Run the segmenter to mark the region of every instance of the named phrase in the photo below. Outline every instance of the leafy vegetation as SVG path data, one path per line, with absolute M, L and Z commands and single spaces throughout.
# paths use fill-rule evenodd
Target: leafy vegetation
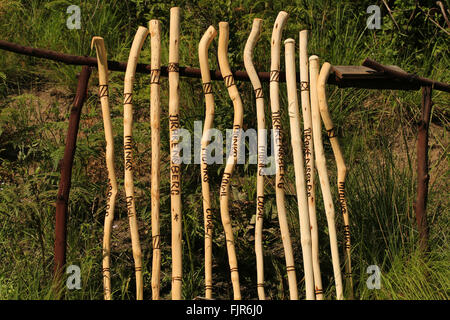
M 264 18 L 263 33 L 254 54 L 256 70 L 267 71 L 270 65 L 269 49 L 272 26 L 278 12 L 285 9 L 290 15 L 283 37 L 297 39 L 301 29 L 311 29 L 309 52 L 335 65 L 359 64 L 368 56 L 384 64 L 397 65 L 407 71 L 450 83 L 448 41 L 443 16 L 432 1 L 386 1 L 392 11 L 389 16 L 383 1 L 340 1 L 320 0 L 274 1 L 222 0 L 162 1 L 148 0 L 102 1 L 74 0 L 40 1 L 0 0 L 0 32 L 2 39 L 20 44 L 80 55 L 94 55 L 89 41 L 95 34 L 104 37 L 109 59 L 126 62 L 136 28 L 155 18 L 162 20 L 162 65 L 168 62 L 169 7 L 177 5 L 183 8 L 180 65 L 198 66 L 197 45 L 208 25 L 224 21 L 230 22 L 229 58 L 232 69 L 243 70 L 243 50 L 254 17 Z M 106 198 L 105 145 L 101 113 L 97 90 L 98 78 L 95 70 L 91 76 L 89 94 L 83 110 L 75 157 L 69 206 L 67 263 L 81 266 L 82 290 L 68 290 L 52 278 L 55 202 L 59 177 L 59 163 L 63 154 L 68 116 L 80 67 L 3 52 L 0 56 L 0 259 L 0 299 L 102 299 L 101 246 Z M 328 86 L 329 103 L 349 170 L 347 189 L 351 225 L 353 269 L 356 299 L 448 299 L 450 285 L 448 236 L 449 230 L 448 163 L 449 95 L 438 91 L 433 93 L 433 111 L 430 132 L 430 185 L 427 211 L 430 228 L 430 252 L 423 254 L 418 248 L 418 235 L 413 207 L 416 187 L 415 145 L 421 98 L 420 92 L 341 89 Z M 112 238 L 112 282 L 114 299 L 135 299 L 134 268 L 123 187 L 123 73 L 110 72 L 110 91 L 119 192 Z M 151 259 L 149 75 L 136 75 L 134 118 L 136 200 L 144 262 L 144 298 L 150 298 Z M 203 220 L 199 165 L 183 165 L 182 182 L 183 212 L 183 295 L 187 300 L 203 295 Z M 256 274 L 252 217 L 255 212 L 256 165 L 238 165 L 232 181 L 232 217 L 235 234 L 243 298 L 256 299 Z M 267 296 L 271 299 L 289 299 L 283 251 L 276 212 L 273 179 L 267 179 L 263 235 Z M 162 170 L 161 194 L 162 298 L 170 298 L 171 275 L 169 174 L 168 161 L 168 83 L 163 78 L 161 99 L 162 107 L 161 126 Z M 211 189 L 213 193 L 214 223 L 213 272 L 214 296 L 219 299 L 232 299 L 225 241 L 219 213 L 218 192 L 224 165 L 210 166 Z M 204 118 L 204 102 L 199 79 L 181 78 L 181 121 L 183 127 L 193 132 L 194 122 Z M 287 206 L 296 262 L 300 293 L 304 292 L 301 249 L 292 157 L 288 147 L 287 162 Z M 335 297 L 328 234 L 320 189 L 317 189 L 321 271 L 327 300 Z M 232 105 L 222 82 L 215 81 L 216 107 L 214 126 L 223 131 L 232 125 Z M 250 83 L 239 82 L 238 86 L 244 103 L 246 128 L 256 128 L 256 108 Z M 379 4 L 383 17 L 380 31 L 366 29 L 366 7 Z M 73 3 L 81 7 L 81 30 L 68 30 L 66 8 Z M 379 265 L 382 277 L 381 290 L 369 290 L 366 285 L 368 265 Z M 329 171 L 337 207 L 336 169 L 330 144 L 324 139 Z M 150 52 L 147 40 L 139 61 L 149 63 Z M 209 63 L 215 68 L 217 43 L 213 41 Z M 282 106 L 287 106 L 286 89 L 283 83 L 280 87 Z M 336 214 L 338 230 L 343 231 L 342 216 Z M 283 112 L 284 128 L 289 128 L 288 114 Z M 343 232 L 339 232 L 340 248 L 343 248 Z M 264 83 L 265 96 L 268 97 L 268 85 Z M 269 107 L 265 114 L 270 124 Z M 445 27 L 440 29 L 430 19 Z

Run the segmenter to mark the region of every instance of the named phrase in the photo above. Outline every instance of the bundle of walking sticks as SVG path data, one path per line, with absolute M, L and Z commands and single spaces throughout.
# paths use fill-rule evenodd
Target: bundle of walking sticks
M 288 13 L 281 11 L 274 21 L 271 42 L 270 87 L 270 105 L 274 143 L 276 207 L 285 257 L 290 299 L 295 300 L 299 298 L 297 277 L 285 203 L 285 188 L 287 181 L 285 170 L 285 146 L 281 143 L 287 131 L 282 125 L 281 114 L 286 111 L 289 115 L 290 137 L 292 149 L 300 229 L 306 300 L 320 300 L 324 298 L 319 260 L 318 226 L 316 217 L 315 170 L 318 174 L 327 220 L 336 293 L 336 299 L 344 299 L 335 217 L 335 213 L 322 138 L 322 119 L 331 144 L 337 167 L 337 181 L 340 209 L 344 223 L 346 285 L 351 299 L 353 290 L 351 270 L 349 213 L 345 193 L 346 166 L 327 103 L 326 84 L 332 67 L 327 61 L 320 67 L 317 55 L 308 56 L 308 30 L 299 31 L 299 50 L 301 122 L 297 92 L 297 78 L 294 39 L 285 39 L 285 73 L 288 103 L 287 110 L 280 108 L 279 88 L 282 33 L 288 19 Z M 138 59 L 147 36 L 151 37 L 150 108 L 151 143 L 151 206 L 152 254 L 151 286 L 153 301 L 160 298 L 161 251 L 160 246 L 160 127 L 161 23 L 157 20 L 150 20 L 148 28 L 139 26 L 132 43 L 127 64 L 124 83 L 124 183 L 135 270 L 137 300 L 143 299 L 143 277 L 141 248 L 137 222 L 133 175 L 133 87 Z M 180 8 L 174 7 L 170 11 L 168 80 L 169 88 L 170 190 L 171 205 L 172 299 L 182 300 L 182 206 L 180 140 L 180 114 L 179 109 L 180 93 L 179 84 Z M 244 108 L 228 59 L 229 26 L 227 22 L 220 22 L 217 57 L 224 83 L 234 108 L 232 140 L 220 187 L 220 212 L 226 243 L 234 300 L 241 300 L 238 264 L 231 218 L 229 211 L 231 179 L 238 160 L 242 135 Z M 268 175 L 265 169 L 267 152 L 264 96 L 260 79 L 253 63 L 253 51 L 259 39 L 262 28 L 262 19 L 255 18 L 244 51 L 244 64 L 255 93 L 257 121 L 257 153 L 255 248 L 257 280 L 256 286 L 259 299 L 265 300 L 263 244 L 264 185 Z M 215 103 L 208 57 L 209 47 L 217 35 L 215 27 L 210 25 L 199 42 L 198 53 L 202 84 L 206 108 L 201 144 L 200 166 L 204 221 L 204 231 L 205 299 L 212 299 L 214 290 L 212 267 L 213 214 L 208 172 L 208 146 L 211 138 L 209 132 L 213 128 Z M 107 53 L 103 38 L 97 36 L 92 39 L 92 47 L 96 47 L 99 75 L 99 94 L 102 110 L 106 143 L 106 164 L 108 172 L 108 191 L 104 227 L 103 250 L 103 282 L 105 299 L 112 299 L 110 255 L 111 251 L 111 235 L 116 197 L 118 188 L 114 165 L 114 144 L 109 102 Z

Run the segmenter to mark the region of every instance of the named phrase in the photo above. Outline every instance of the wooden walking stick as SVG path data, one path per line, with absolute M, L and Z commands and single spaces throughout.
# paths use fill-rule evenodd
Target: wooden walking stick
M 124 149 L 125 171 L 124 181 L 125 187 L 127 211 L 129 221 L 133 255 L 135 263 L 136 285 L 137 300 L 143 300 L 143 295 L 142 257 L 136 214 L 134 194 L 133 169 L 132 151 L 133 147 L 132 137 L 133 115 L 133 107 L 132 103 L 133 87 L 137 63 L 142 46 L 148 34 L 148 29 L 144 27 L 140 26 L 137 31 L 131 47 L 126 70 L 124 84 Z
M 244 49 L 244 62 L 245 68 L 248 74 L 254 90 L 256 99 L 257 117 L 258 140 L 257 144 L 258 148 L 258 163 L 256 195 L 257 204 L 256 211 L 255 238 L 255 248 L 257 271 L 257 289 L 259 300 L 265 300 L 264 283 L 264 271 L 263 250 L 262 237 L 264 206 L 264 177 L 263 172 L 264 164 L 264 160 L 266 153 L 266 144 L 264 104 L 264 98 L 261 83 L 258 75 L 253 63 L 253 51 L 260 36 L 262 24 L 262 19 L 257 18 L 253 20 L 252 29 Z
M 323 196 L 324 204 L 327 220 L 329 234 L 333 268 L 334 274 L 337 299 L 343 299 L 342 277 L 340 267 L 339 253 L 337 239 L 335 221 L 335 212 L 326 164 L 325 152 L 323 147 L 320 116 L 317 85 L 319 73 L 319 61 L 318 57 L 314 55 L 309 58 L 310 68 L 310 86 L 311 108 L 315 157 L 320 184 Z
M 179 52 L 180 18 L 180 7 L 174 7 L 170 9 L 169 59 L 168 67 L 169 93 L 169 119 L 170 141 L 170 177 L 171 185 L 170 189 L 171 193 L 171 219 L 172 235 L 171 239 L 172 249 L 172 300 L 182 300 L 182 238 L 181 183 L 181 162 L 179 146 L 179 131 L 180 127 L 179 104 Z
M 160 290 L 161 251 L 160 248 L 160 224 L 159 220 L 160 212 L 160 111 L 160 76 L 161 54 L 161 28 L 159 20 L 151 20 L 149 23 L 149 30 L 151 38 L 151 61 L 150 84 L 150 111 L 151 133 L 151 214 L 152 236 L 152 276 L 151 280 L 152 292 L 152 300 L 159 300 Z
M 106 163 L 108 174 L 108 186 L 107 201 L 104 225 L 103 248 L 103 274 L 104 300 L 111 300 L 110 260 L 111 243 L 111 231 L 114 218 L 115 201 L 118 190 L 114 162 L 114 141 L 111 121 L 109 101 L 108 78 L 107 54 L 104 42 L 104 38 L 96 36 L 92 38 L 91 49 L 95 44 L 98 64 L 99 84 L 99 94 L 102 110 L 106 144 Z
M 272 125 L 273 129 L 276 166 L 276 201 L 278 216 L 284 249 L 289 286 L 291 300 L 298 300 L 298 294 L 297 283 L 292 246 L 290 236 L 289 227 L 286 215 L 284 184 L 285 186 L 284 149 L 282 142 L 283 136 L 281 118 L 281 114 L 279 104 L 279 84 L 280 62 L 281 40 L 282 32 L 288 17 L 288 13 L 281 11 L 277 17 L 273 29 L 271 43 L 271 60 L 270 83 L 270 98 L 272 118 Z
M 240 143 L 241 131 L 243 123 L 243 109 L 242 102 L 229 65 L 228 58 L 229 27 L 228 22 L 219 22 L 219 29 L 218 60 L 221 73 L 230 97 L 233 102 L 234 111 L 233 130 L 231 150 L 230 154 L 227 160 L 222 179 L 220 189 L 220 204 L 221 218 L 225 233 L 231 275 L 231 279 L 233 287 L 234 300 L 240 300 L 241 298 L 237 258 L 236 256 L 232 226 L 229 211 L 229 198 L 231 177 L 237 160 L 237 153 Z
M 203 204 L 204 219 L 205 239 L 205 297 L 212 300 L 212 234 L 213 228 L 211 202 L 207 160 L 206 148 L 210 140 L 209 131 L 212 127 L 214 116 L 214 98 L 212 90 L 210 71 L 208 60 L 208 49 L 211 43 L 218 33 L 213 26 L 210 26 L 201 39 L 198 50 L 199 56 L 199 61 L 202 78 L 202 83 L 206 106 L 204 127 L 201 142 L 201 177 Z
M 288 98 L 291 139 L 293 154 L 295 178 L 299 215 L 301 241 L 305 278 L 306 300 L 315 300 L 314 285 L 314 276 L 312 258 L 311 237 L 307 195 L 305 179 L 304 165 L 302 149 L 303 145 L 301 137 L 300 118 L 297 93 L 296 78 L 295 51 L 295 43 L 294 39 L 287 39 L 285 42 L 285 58 L 286 78 L 287 94 Z
M 349 216 L 347 207 L 347 203 L 345 195 L 345 181 L 347 169 L 346 167 L 344 158 L 339 144 L 337 135 L 329 112 L 326 94 L 326 83 L 328 79 L 331 68 L 331 65 L 326 61 L 322 66 L 318 80 L 317 86 L 317 90 L 320 113 L 329 138 L 337 165 L 337 179 L 339 199 L 340 207 L 344 222 L 345 256 L 346 261 L 345 268 L 345 275 L 347 287 L 349 293 L 349 297 L 353 300 L 353 284 L 351 270 L 351 250 L 350 235 Z
M 316 300 L 323 300 L 323 291 L 320 268 L 319 255 L 319 249 L 318 230 L 316 213 L 315 194 L 315 186 L 314 147 L 312 135 L 312 123 L 310 101 L 308 57 L 307 49 L 308 39 L 308 30 L 302 30 L 299 34 L 299 54 L 300 76 L 301 98 L 302 111 L 304 128 L 304 137 L 305 174 L 306 180 L 309 218 L 311 238 L 312 256 L 312 260 L 314 276 L 314 285 Z

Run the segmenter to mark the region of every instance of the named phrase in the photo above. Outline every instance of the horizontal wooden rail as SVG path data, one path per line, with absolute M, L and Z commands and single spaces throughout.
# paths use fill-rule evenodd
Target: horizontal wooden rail
M 372 69 L 367 70 L 372 66 L 333 66 L 332 73 L 328 80 L 328 84 L 335 85 L 341 88 L 387 89 L 404 90 L 419 90 L 420 86 L 434 84 L 434 90 L 450 91 L 450 85 L 424 78 L 411 75 L 394 66 L 382 66 L 389 68 L 388 70 L 378 68 L 380 65 L 376 63 Z M 45 49 L 35 48 L 20 45 L 3 40 L 0 40 L 0 49 L 20 54 L 47 59 L 68 64 L 77 65 L 85 65 L 97 68 L 97 59 L 93 57 L 71 55 Z M 179 66 L 179 70 L 180 76 L 195 78 L 201 78 L 200 68 L 184 67 Z M 120 62 L 109 60 L 108 63 L 109 70 L 125 72 L 127 62 Z M 250 81 L 247 72 L 238 70 L 233 72 L 235 80 Z M 150 74 L 150 65 L 139 63 L 135 72 Z M 220 70 L 211 70 L 211 80 L 222 80 L 222 76 Z M 270 82 L 270 72 L 258 72 L 261 81 L 266 82 Z M 168 76 L 167 66 L 161 66 L 161 76 Z M 282 70 L 279 80 L 281 82 L 285 82 L 285 74 Z M 365 59 L 365 64 L 369 61 L 373 61 L 369 59 Z M 342 71 L 347 72 L 342 75 Z

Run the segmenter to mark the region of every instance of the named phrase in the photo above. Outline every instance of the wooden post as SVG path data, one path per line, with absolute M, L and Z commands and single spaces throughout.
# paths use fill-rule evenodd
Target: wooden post
M 71 182 L 71 176 L 74 157 L 81 110 L 87 95 L 88 82 L 91 74 L 91 68 L 87 66 L 83 66 L 80 74 L 78 77 L 78 82 L 76 94 L 69 118 L 69 123 L 66 140 L 64 155 L 60 165 L 61 171 L 56 203 L 55 237 L 54 250 L 54 271 L 55 277 L 59 277 L 61 274 L 66 261 L 67 218 L 68 204 Z
M 420 246 L 422 250 L 426 251 L 428 247 L 428 226 L 426 216 L 426 209 L 428 190 L 429 175 L 428 172 L 428 131 L 431 113 L 432 103 L 432 86 L 422 87 L 422 117 L 418 125 L 417 157 L 417 198 L 414 206 L 419 233 L 420 241 Z

